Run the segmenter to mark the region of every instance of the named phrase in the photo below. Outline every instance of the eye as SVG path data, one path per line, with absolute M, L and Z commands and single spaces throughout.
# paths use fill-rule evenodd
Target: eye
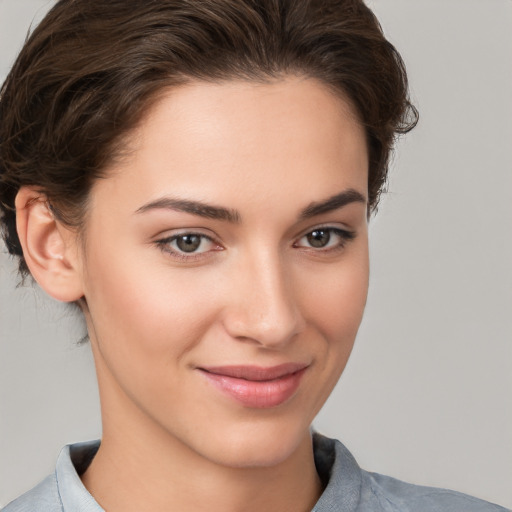
M 157 241 L 157 245 L 165 252 L 169 253 L 172 255 L 183 259 L 201 255 L 210 251 L 222 249 L 222 248 L 209 237 L 203 234 L 187 232 L 174 235 Z
M 343 248 L 347 242 L 351 240 L 355 237 L 355 233 L 350 231 L 331 227 L 319 227 L 307 233 L 298 240 L 294 245 L 296 247 L 324 250 Z

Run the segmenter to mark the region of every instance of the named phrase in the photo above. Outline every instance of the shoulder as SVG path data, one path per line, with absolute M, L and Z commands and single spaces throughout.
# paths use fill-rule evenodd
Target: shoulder
M 94 512 L 101 512 L 102 510 L 81 482 L 79 474 L 85 470 L 99 448 L 100 441 L 90 441 L 92 442 L 78 443 L 65 446 L 61 451 L 57 461 L 55 472 L 44 480 L 38 485 L 3 508 L 0 512 L 60 512 L 76 510 Z
M 3 508 L 0 512 L 62 512 L 63 509 L 59 495 L 57 483 L 55 475 L 50 475 L 38 485 Z
M 447 512 L 508 512 L 505 508 L 462 493 L 445 489 L 421 486 L 408 483 L 383 475 L 361 471 L 362 477 L 360 508 L 361 512 L 368 510 L 376 510 L 374 507 L 378 504 L 378 510 L 389 512 L 428 512 L 432 511 Z M 372 508 L 366 508 L 365 504 L 371 504 Z
M 313 439 L 314 444 L 315 462 L 319 474 L 325 486 L 324 492 L 314 508 L 314 512 L 332 512 L 336 511 L 359 512 L 512 512 L 504 508 L 458 492 L 444 489 L 420 486 L 404 482 L 394 478 L 362 470 L 345 446 L 340 442 L 315 433 Z

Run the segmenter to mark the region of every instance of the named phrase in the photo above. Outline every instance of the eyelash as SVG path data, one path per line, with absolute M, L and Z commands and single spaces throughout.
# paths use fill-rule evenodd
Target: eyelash
M 356 237 L 356 232 L 335 227 L 325 226 L 319 226 L 309 231 L 300 237 L 298 241 L 306 238 L 316 232 L 327 232 L 329 235 L 328 243 L 330 243 L 333 234 L 337 236 L 340 240 L 332 247 L 320 248 L 299 246 L 298 242 L 294 243 L 294 247 L 303 249 L 317 253 L 328 253 L 340 251 L 345 248 L 346 245 Z
M 175 258 L 180 260 L 192 262 L 198 259 L 206 257 L 207 253 L 211 251 L 197 252 L 183 252 L 179 250 L 171 248 L 171 244 L 176 241 L 185 237 L 201 237 L 201 244 L 205 241 L 207 241 L 218 247 L 212 251 L 219 251 L 223 250 L 220 245 L 216 243 L 212 237 L 204 234 L 191 231 L 187 231 L 161 239 L 156 241 L 157 246 L 165 253 L 170 255 Z
M 214 239 L 208 235 L 191 231 L 187 231 L 158 240 L 155 243 L 163 252 L 177 259 L 190 262 L 207 257 L 208 253 L 212 252 L 223 251 L 222 245 L 216 243 Z M 356 232 L 339 228 L 326 226 L 319 226 L 301 235 L 293 245 L 296 248 L 317 253 L 328 253 L 340 251 L 345 248 L 346 244 L 356 237 Z M 201 245 L 205 240 L 217 247 L 213 249 L 200 252 L 186 252 L 171 248 L 171 244 L 185 237 L 200 237 L 201 241 Z M 301 240 L 316 232 L 327 232 L 329 236 L 328 244 L 333 234 L 339 237 L 339 241 L 334 247 L 319 248 L 297 245 Z

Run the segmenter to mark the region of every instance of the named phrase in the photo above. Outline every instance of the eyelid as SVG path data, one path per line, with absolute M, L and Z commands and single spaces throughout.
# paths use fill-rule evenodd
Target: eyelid
M 225 248 L 218 242 L 214 236 L 206 234 L 199 229 L 189 228 L 184 228 L 170 232 L 166 232 L 166 236 L 161 236 L 157 239 L 154 242 L 163 253 L 179 260 L 191 262 L 209 257 L 211 252 L 217 252 Z M 184 252 L 171 248 L 170 244 L 179 238 L 186 235 L 197 236 L 207 240 L 213 244 L 215 248 L 201 252 Z
M 335 226 L 327 224 L 328 225 L 321 225 L 315 226 L 304 231 L 296 239 L 293 246 L 301 249 L 310 250 L 319 253 L 339 250 L 344 248 L 346 244 L 353 240 L 357 235 L 356 231 L 345 227 Z M 334 247 L 318 248 L 298 245 L 299 241 L 315 231 L 319 231 L 321 230 L 328 231 L 340 237 L 340 243 Z
M 192 235 L 203 236 L 210 239 L 214 240 L 218 238 L 216 234 L 209 229 L 201 227 L 187 226 L 182 227 L 162 229 L 156 234 L 152 236 L 152 239 L 157 240 L 169 239 L 174 237 L 181 236 L 189 234 Z
M 306 229 L 302 230 L 296 238 L 298 240 L 303 237 L 317 230 L 328 230 L 340 233 L 348 237 L 353 237 L 357 234 L 355 230 L 343 224 L 323 223 L 325 224 L 320 224 L 311 226 Z

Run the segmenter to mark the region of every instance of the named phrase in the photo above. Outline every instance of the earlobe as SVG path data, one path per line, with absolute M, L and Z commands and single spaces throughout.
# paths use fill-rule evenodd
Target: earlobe
M 48 294 L 59 301 L 68 302 L 73 302 L 78 300 L 83 296 L 81 274 L 79 267 L 77 242 L 76 235 L 56 220 L 44 195 L 33 187 L 24 186 L 19 191 L 16 198 L 16 219 L 18 235 L 22 246 L 26 263 L 33 277 Z

